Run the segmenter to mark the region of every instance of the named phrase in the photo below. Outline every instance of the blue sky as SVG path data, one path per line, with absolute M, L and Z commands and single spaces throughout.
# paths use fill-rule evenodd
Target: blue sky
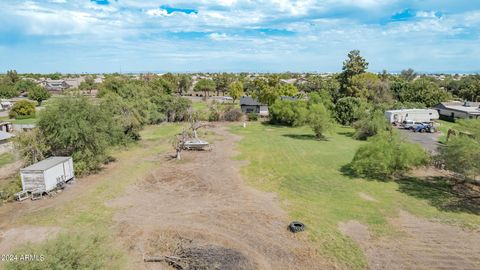
M 480 72 L 480 0 L 299 0 L 295 1 L 279 0 L 229 0 L 165 1 L 141 0 L 0 0 L 0 72 L 10 69 L 16 69 L 20 72 L 149 72 L 243 71 L 262 72 L 334 72 L 339 71 L 348 51 L 358 48 L 369 62 L 371 71 L 399 71 L 409 67 L 422 72 Z

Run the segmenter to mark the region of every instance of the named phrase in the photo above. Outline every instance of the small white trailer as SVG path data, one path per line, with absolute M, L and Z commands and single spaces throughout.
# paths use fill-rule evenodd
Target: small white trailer
M 73 162 L 71 157 L 51 157 L 20 170 L 23 191 L 28 192 L 48 192 L 62 185 L 68 181 L 74 179 L 74 175 Z
M 385 116 L 390 123 L 401 123 L 405 121 L 409 120 L 417 122 L 430 122 L 434 120 L 438 120 L 439 116 L 438 111 L 433 109 L 402 109 L 400 110 L 389 110 L 385 112 Z

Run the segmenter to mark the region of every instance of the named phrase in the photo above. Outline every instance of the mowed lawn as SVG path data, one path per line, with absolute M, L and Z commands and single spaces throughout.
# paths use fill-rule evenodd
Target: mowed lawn
M 319 141 L 314 139 L 312 131 L 307 127 L 295 128 L 274 126 L 257 123 L 249 123 L 245 129 L 238 125 L 232 126 L 232 131 L 243 137 L 238 146 L 240 153 L 238 159 L 250 161 L 242 170 L 249 184 L 266 191 L 278 193 L 282 201 L 282 205 L 294 220 L 300 220 L 306 224 L 309 237 L 319 248 L 323 254 L 334 262 L 349 269 L 363 269 L 367 264 L 361 249 L 349 238 L 342 235 L 338 227 L 340 221 L 357 220 L 367 225 L 375 236 L 389 235 L 395 236 L 395 230 L 388 224 L 388 218 L 397 216 L 401 208 L 417 215 L 429 218 L 434 218 L 459 225 L 479 228 L 480 218 L 476 215 L 460 211 L 444 211 L 441 206 L 451 198 L 441 182 L 436 186 L 417 184 L 416 179 L 396 182 L 368 180 L 354 178 L 342 173 L 342 167 L 351 161 L 358 147 L 365 143 L 351 138 L 353 129 L 338 127 L 333 134 L 328 136 L 328 141 Z M 360 194 L 369 196 L 376 201 L 363 199 Z

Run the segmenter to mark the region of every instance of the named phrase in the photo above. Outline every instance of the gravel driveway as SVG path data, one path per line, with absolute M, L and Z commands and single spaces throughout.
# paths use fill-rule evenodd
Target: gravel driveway
M 417 143 L 419 144 L 429 152 L 435 154 L 437 153 L 437 149 L 439 145 L 438 138 L 439 138 L 441 134 L 440 132 L 432 133 L 421 133 L 399 128 L 400 133 L 408 140 L 412 142 L 413 143 Z

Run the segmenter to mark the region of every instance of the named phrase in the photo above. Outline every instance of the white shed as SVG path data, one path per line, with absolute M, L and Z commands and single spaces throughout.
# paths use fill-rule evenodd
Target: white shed
M 402 109 L 400 110 L 389 110 L 385 112 L 385 116 L 390 123 L 402 123 L 403 121 L 410 120 L 418 122 L 430 122 L 433 120 L 439 120 L 439 115 L 437 110 L 429 109 Z
M 73 162 L 71 157 L 51 157 L 20 170 L 23 191 L 31 192 L 38 190 L 48 192 L 56 188 L 60 183 L 64 183 L 74 178 Z

